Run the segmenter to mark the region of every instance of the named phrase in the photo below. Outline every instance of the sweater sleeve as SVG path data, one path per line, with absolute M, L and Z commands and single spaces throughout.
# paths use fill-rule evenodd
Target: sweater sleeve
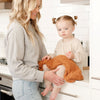
M 84 54 L 85 54 L 84 48 L 83 48 L 81 43 L 78 39 L 77 41 L 76 39 L 75 44 L 74 50 L 75 48 L 74 53 L 74 59 L 73 60 L 78 63 L 82 62 Z
M 25 39 L 24 34 L 25 30 L 21 27 L 16 26 L 18 27 L 11 29 L 10 30 L 8 33 L 7 40 L 6 52 L 7 54 L 7 60 L 10 72 L 11 72 L 13 78 L 17 78 L 30 81 L 43 82 L 43 78 L 44 72 L 42 71 L 40 71 L 36 69 L 33 67 L 26 65 L 25 64 L 23 60 L 25 53 L 25 41 L 24 37 Z
M 41 40 L 42 45 L 41 43 L 41 52 L 39 60 L 40 60 L 45 56 L 47 55 L 47 51 L 43 42 Z

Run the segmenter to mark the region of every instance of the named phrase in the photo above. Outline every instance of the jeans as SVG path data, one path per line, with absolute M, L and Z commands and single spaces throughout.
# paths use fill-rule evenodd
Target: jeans
M 16 99 L 14 100 L 42 100 L 42 98 L 40 94 L 38 89 L 39 83 L 35 82 L 33 82 L 22 80 L 14 80 L 13 83 L 12 89 L 14 98 Z

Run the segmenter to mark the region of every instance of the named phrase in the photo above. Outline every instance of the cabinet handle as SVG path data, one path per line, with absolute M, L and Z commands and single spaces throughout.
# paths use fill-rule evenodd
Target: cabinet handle
M 77 95 L 73 95 L 68 93 L 61 92 L 59 93 L 65 95 L 70 96 L 75 98 L 79 97 Z
M 8 94 L 6 95 L 12 96 L 13 95 L 11 91 L 7 91 L 2 89 L 0 91 L 3 93 Z
M 0 80 L 2 80 L 2 77 L 0 77 Z
M 100 78 L 96 77 L 91 77 L 91 79 L 100 80 Z

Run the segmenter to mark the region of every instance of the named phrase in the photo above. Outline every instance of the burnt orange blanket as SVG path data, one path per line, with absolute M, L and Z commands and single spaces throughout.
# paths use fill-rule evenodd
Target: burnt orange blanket
M 66 66 L 65 67 L 64 79 L 68 82 L 75 82 L 77 80 L 83 80 L 83 76 L 81 71 L 74 61 L 69 59 L 65 56 L 64 55 L 61 55 L 57 56 L 49 60 L 47 60 L 39 61 L 39 70 L 43 70 L 43 64 L 46 64 L 49 69 L 52 70 L 56 68 L 58 67 L 56 66 L 62 65 Z

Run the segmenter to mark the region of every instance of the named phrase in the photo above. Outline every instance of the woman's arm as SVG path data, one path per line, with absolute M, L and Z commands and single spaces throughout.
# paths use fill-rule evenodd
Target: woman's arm
M 54 83 L 54 84 L 58 85 L 63 83 L 63 79 L 56 75 L 55 72 L 56 71 L 49 71 L 43 72 L 45 71 L 40 71 L 30 66 L 26 65 L 24 61 L 23 61 L 25 54 L 25 44 L 24 29 L 21 27 L 16 26 L 15 28 L 11 29 L 10 30 L 8 33 L 6 44 L 7 61 L 8 63 L 9 69 L 11 73 L 13 78 L 17 78 L 30 81 L 43 82 L 43 79 L 47 80 Z
M 24 31 L 23 27 L 17 26 L 9 30 L 7 40 L 6 50 L 7 52 L 7 59 L 10 71 L 13 77 L 16 78 L 27 80 L 31 81 L 35 81 L 42 82 L 43 80 L 44 72 L 42 71 L 36 70 L 38 69 L 32 68 L 32 67 L 25 64 L 23 60 L 25 53 L 25 42 Z

